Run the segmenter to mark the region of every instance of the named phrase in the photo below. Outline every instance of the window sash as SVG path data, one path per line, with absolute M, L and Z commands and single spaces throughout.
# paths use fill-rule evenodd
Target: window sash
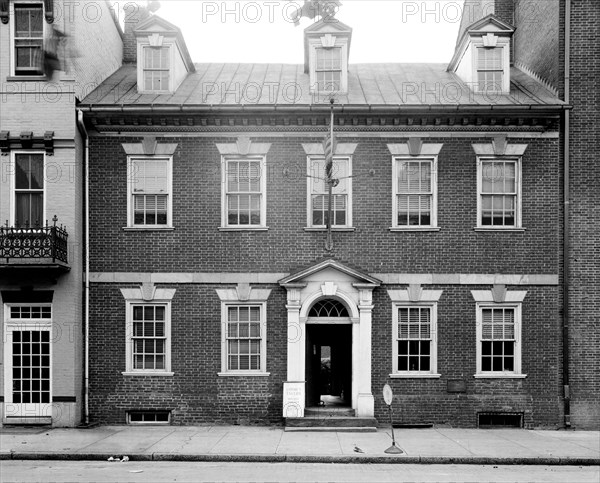
M 316 57 L 315 62 L 315 74 L 317 86 L 320 91 L 340 90 L 342 79 L 342 47 L 324 48 L 315 48 Z
M 432 311 L 432 307 L 397 307 L 396 352 L 396 369 L 398 373 L 407 372 L 411 372 L 432 373 L 434 362 L 434 349 L 435 351 L 433 328 Z
M 394 226 L 401 227 L 430 227 L 434 225 L 435 184 L 434 173 L 434 159 L 409 160 L 405 159 L 395 159 L 395 177 L 394 181 L 395 203 L 395 215 Z
M 130 226 L 168 226 L 170 222 L 170 195 L 171 163 L 170 159 L 160 158 L 132 158 L 130 162 L 130 170 L 129 174 L 130 184 Z
M 504 80 L 504 68 L 503 47 L 487 48 L 480 47 L 476 49 L 478 53 L 477 64 L 477 74 L 479 90 L 487 90 L 502 91 Z
M 310 226 L 319 227 L 323 227 L 327 225 L 328 215 L 328 202 L 329 186 L 326 181 L 325 176 L 325 158 L 311 158 L 309 161 L 309 186 L 310 190 L 309 201 L 309 206 Z M 333 158 L 332 177 L 339 180 L 337 186 L 332 187 L 332 226 L 337 227 L 344 227 L 349 226 L 350 222 L 349 218 L 351 182 L 350 173 L 350 158 Z
M 262 215 L 264 199 L 264 183 L 262 169 L 262 160 L 254 159 L 237 159 L 233 160 L 226 160 L 225 167 L 225 195 L 227 226 L 262 226 Z
M 14 6 L 14 44 L 15 74 L 43 74 L 43 45 L 44 35 L 43 6 L 40 4 L 18 4 Z
M 170 47 L 149 47 L 145 46 L 143 49 L 144 57 L 143 72 L 144 90 L 167 91 L 170 89 L 170 71 L 169 67 L 170 61 Z
M 227 306 L 227 321 L 225 325 L 226 331 L 225 335 L 226 367 L 226 371 L 260 371 L 261 369 L 263 351 L 262 346 L 263 341 L 262 314 L 262 310 L 261 306 L 245 305 Z
M 167 371 L 167 323 L 166 306 L 159 304 L 131 304 L 131 335 L 129 343 L 131 344 L 131 368 L 136 371 Z
M 518 202 L 518 162 L 513 160 L 482 160 L 480 167 L 480 226 L 501 226 L 512 227 L 517 226 Z
M 480 373 L 513 373 L 517 371 L 518 358 L 517 321 L 517 309 L 513 307 L 480 307 L 479 352 Z

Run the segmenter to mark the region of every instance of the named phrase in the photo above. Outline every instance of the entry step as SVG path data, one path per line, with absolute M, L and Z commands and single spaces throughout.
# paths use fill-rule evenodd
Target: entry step
M 317 427 L 297 427 L 285 426 L 285 432 L 376 432 L 377 428 L 373 426 L 353 427 L 333 427 L 329 426 Z
M 290 428 L 309 428 L 313 429 L 318 428 L 335 428 L 331 430 L 336 430 L 342 428 L 372 428 L 376 431 L 377 423 L 376 418 L 364 417 L 322 416 L 308 416 L 301 418 L 286 418 L 286 431 Z
M 355 417 L 355 410 L 349 407 L 322 406 L 306 407 L 305 410 L 305 417 L 319 417 L 323 418 L 328 417 Z

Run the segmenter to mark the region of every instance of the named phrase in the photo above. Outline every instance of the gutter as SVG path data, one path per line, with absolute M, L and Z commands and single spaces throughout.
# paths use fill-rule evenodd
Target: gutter
M 563 220 L 563 323 L 562 331 L 563 355 L 562 365 L 563 369 L 564 424 L 566 428 L 571 428 L 570 397 L 569 356 L 569 294 L 570 254 L 571 250 L 570 243 L 570 226 L 569 222 L 570 210 L 570 192 L 569 188 L 570 180 L 570 110 L 564 110 L 564 158 L 563 187 L 564 197 Z M 567 105 L 570 101 L 570 47 L 571 25 L 570 21 L 571 13 L 571 0 L 566 0 L 565 9 L 565 56 L 564 99 Z
M 89 425 L 89 316 L 90 312 L 89 308 L 90 292 L 89 276 L 90 272 L 89 259 L 90 261 L 89 250 L 89 137 L 83 121 L 83 112 L 77 108 L 77 123 L 84 140 L 85 145 L 84 152 L 84 164 L 85 168 L 84 181 L 84 188 L 85 210 L 84 214 L 85 232 L 85 270 L 84 274 L 85 280 L 84 311 L 84 422 L 86 426 Z

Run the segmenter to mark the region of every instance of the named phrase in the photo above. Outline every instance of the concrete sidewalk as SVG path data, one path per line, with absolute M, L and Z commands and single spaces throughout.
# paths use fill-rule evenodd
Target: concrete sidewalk
M 589 465 L 600 465 L 600 433 L 593 431 L 558 431 L 503 429 L 490 430 L 433 428 L 425 429 L 395 429 L 398 446 L 405 452 L 400 455 L 388 455 L 383 451 L 391 445 L 390 431 L 385 429 L 369 433 L 333 432 L 286 432 L 280 427 L 212 426 L 177 427 L 169 426 L 101 426 L 87 429 L 0 428 L 0 459 L 30 459 L 100 460 L 127 455 L 130 460 L 298 462 L 395 463 Z

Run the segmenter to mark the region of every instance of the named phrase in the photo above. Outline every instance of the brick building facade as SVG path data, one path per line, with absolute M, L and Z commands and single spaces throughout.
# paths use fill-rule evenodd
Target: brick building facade
M 106 2 L 28 1 L 0 1 L 0 283 L 2 343 L 0 347 L 0 424 L 51 424 L 55 426 L 75 426 L 82 422 L 84 409 L 84 226 L 84 150 L 85 139 L 77 125 L 76 103 L 122 64 L 122 45 L 121 32 Z
M 526 23 L 527 2 L 499 2 L 463 24 L 451 64 L 351 64 L 351 28 L 340 22 L 317 22 L 305 30 L 306 65 L 192 64 L 180 30 L 157 16 L 146 16 L 125 29 L 128 62 L 81 103 L 90 135 L 91 298 L 90 303 L 90 407 L 92 420 L 106 423 L 167 422 L 182 424 L 211 422 L 274 423 L 310 414 L 321 400 L 345 405 L 357 418 L 383 419 L 386 409 L 380 394 L 384 383 L 393 387 L 399 422 L 468 426 L 507 424 L 529 427 L 561 427 L 571 410 L 577 427 L 593 424 L 595 359 L 580 351 L 571 351 L 572 405 L 564 405 L 563 336 L 564 128 L 567 109 L 560 72 L 564 55 L 541 60 L 531 52 L 548 52 L 537 44 L 560 45 L 556 35 L 564 29 L 563 4 L 542 8 L 547 32 Z M 330 129 L 330 91 L 334 91 L 332 212 L 328 213 L 327 153 L 322 141 Z M 589 321 L 571 305 L 570 343 Z M 572 289 L 571 304 L 583 288 Z M 522 48 L 532 38 L 536 48 Z

